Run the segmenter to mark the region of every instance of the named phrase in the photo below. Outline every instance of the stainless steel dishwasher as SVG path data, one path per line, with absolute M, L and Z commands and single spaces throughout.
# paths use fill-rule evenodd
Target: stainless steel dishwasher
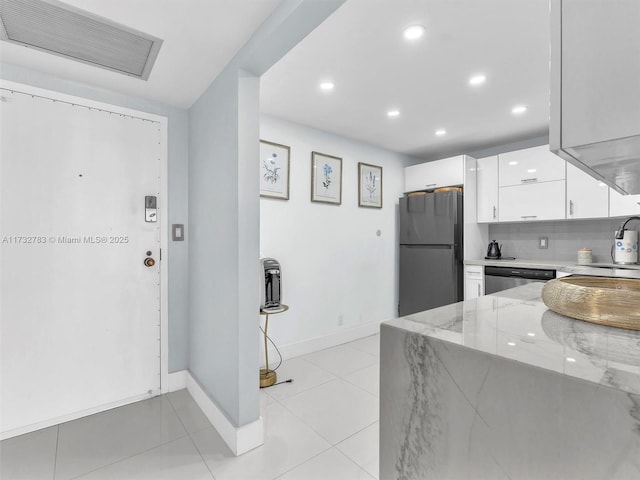
M 545 282 L 556 277 L 556 270 L 527 268 L 509 267 L 484 266 L 485 290 L 485 294 L 490 294 L 529 283 L 536 282 Z

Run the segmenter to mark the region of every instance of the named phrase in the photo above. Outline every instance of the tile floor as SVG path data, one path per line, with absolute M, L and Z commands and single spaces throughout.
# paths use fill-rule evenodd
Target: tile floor
M 5 480 L 54 480 L 71 479 L 94 480 L 205 480 L 369 480 L 378 478 L 379 334 L 346 344 L 285 361 L 278 370 L 278 381 L 294 378 L 294 382 L 261 389 L 261 413 L 264 419 L 265 445 L 238 457 L 234 457 L 185 389 L 3 441 L 0 445 L 0 479 Z

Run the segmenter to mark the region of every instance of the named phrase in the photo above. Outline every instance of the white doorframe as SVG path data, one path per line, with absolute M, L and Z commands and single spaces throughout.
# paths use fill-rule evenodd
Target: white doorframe
M 160 194 L 161 202 L 159 208 L 160 221 L 161 225 L 160 246 L 162 254 L 160 265 L 160 378 L 161 393 L 169 392 L 168 356 L 168 234 L 170 230 L 168 224 L 168 155 L 167 151 L 168 123 L 167 117 L 105 103 L 19 83 L 0 79 L 0 88 L 27 94 L 97 109 L 147 120 L 158 122 L 160 126 L 160 147 L 161 163 Z M 46 427 L 63 421 L 67 421 L 97 412 L 93 411 L 79 412 L 71 418 L 58 419 L 53 423 L 30 425 L 28 430 L 18 432 L 12 431 L 12 436 Z M 109 409 L 119 405 L 109 405 Z

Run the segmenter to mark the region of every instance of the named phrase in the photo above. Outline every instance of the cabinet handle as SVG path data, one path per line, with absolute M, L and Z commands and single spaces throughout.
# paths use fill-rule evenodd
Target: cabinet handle
M 437 185 L 436 183 L 431 183 L 433 184 L 426 184 L 426 187 L 433 187 Z
M 481 288 L 479 282 L 477 285 L 477 291 L 478 297 L 481 296 Z
M 496 206 L 493 206 L 493 219 L 496 219 Z
M 522 219 L 526 219 L 537 218 L 537 215 L 531 215 L 527 216 L 521 216 Z
M 574 213 L 574 204 L 572 200 L 570 200 L 569 205 L 569 211 L 570 215 L 573 215 Z
M 531 183 L 536 182 L 538 181 L 537 177 L 535 178 L 521 179 L 521 182 L 524 183 Z

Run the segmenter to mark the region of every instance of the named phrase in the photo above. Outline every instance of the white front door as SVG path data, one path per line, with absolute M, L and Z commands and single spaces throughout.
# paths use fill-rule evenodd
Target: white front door
M 41 426 L 160 393 L 160 219 L 151 223 L 145 214 L 145 197 L 155 197 L 160 207 L 160 126 L 157 122 L 3 89 L 1 108 L 1 206 L 0 229 L 1 253 L 1 416 L 3 437 L 28 429 L 31 424 Z M 156 264 L 147 267 L 145 258 L 152 258 Z

